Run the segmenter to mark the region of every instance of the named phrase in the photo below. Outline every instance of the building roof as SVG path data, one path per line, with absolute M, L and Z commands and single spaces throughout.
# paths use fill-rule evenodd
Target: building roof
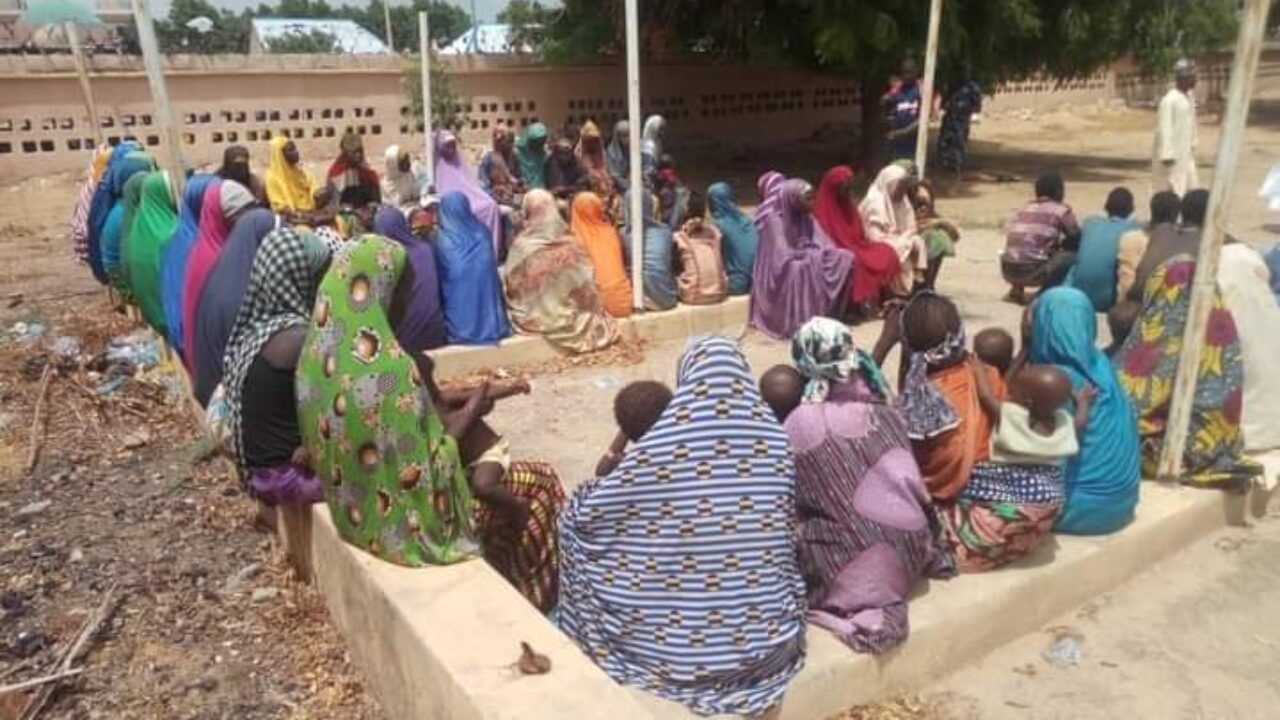
M 511 28 L 510 24 L 491 23 L 481 24 L 469 29 L 457 38 L 438 51 L 443 55 L 480 54 L 507 54 L 515 52 L 531 52 L 530 47 L 512 48 L 509 38 Z
M 333 35 L 339 44 L 342 52 L 361 54 L 387 54 L 389 50 L 385 43 L 375 35 L 351 20 L 329 19 L 254 18 L 252 22 L 254 34 L 263 45 L 270 45 L 271 40 L 295 33 L 309 33 L 315 29 Z

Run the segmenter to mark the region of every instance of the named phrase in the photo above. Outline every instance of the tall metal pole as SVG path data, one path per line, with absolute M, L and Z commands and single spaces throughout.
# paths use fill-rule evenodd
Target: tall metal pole
M 430 57 L 429 20 L 427 11 L 420 11 L 418 15 L 420 42 L 420 63 L 422 99 L 422 112 L 423 130 L 425 138 L 424 147 L 427 180 L 428 186 L 434 186 L 434 140 L 432 128 L 432 102 L 430 72 Z
M 1207 221 L 1201 237 L 1188 317 L 1183 336 L 1176 379 L 1170 401 L 1169 416 L 1157 470 L 1159 478 L 1175 479 L 1181 475 L 1206 328 L 1215 289 L 1220 254 L 1225 234 L 1233 185 L 1247 121 L 1252 92 L 1264 38 L 1267 14 L 1272 0 L 1246 0 L 1233 62 L 1207 213 Z
M 132 0 L 132 7 L 139 42 L 158 124 L 164 134 L 169 156 L 170 180 L 176 206 L 180 213 L 183 204 L 179 201 L 183 196 L 185 181 L 181 151 L 181 141 L 179 129 L 174 120 L 170 105 L 154 26 L 147 0 Z
M 385 25 L 386 43 L 391 53 L 395 53 L 395 46 L 392 27 L 390 8 L 390 0 L 383 0 L 384 17 Z
M 103 142 L 103 133 L 87 71 L 87 67 L 79 34 L 79 30 L 74 22 L 65 22 L 64 28 L 72 53 L 73 59 L 86 109 L 88 120 L 93 129 L 94 137 L 99 145 Z
M 641 160 L 641 109 L 638 13 L 638 0 L 625 0 L 625 21 L 627 60 L 627 90 L 629 133 L 629 185 L 630 189 L 629 206 L 633 299 L 633 308 L 643 309 L 643 261 L 644 197 L 647 192 L 643 184 Z
M 932 106 L 937 59 L 937 51 L 942 5 L 942 0 L 931 0 L 924 73 L 921 89 L 921 99 L 915 158 L 915 162 L 920 178 L 925 177 L 928 150 L 930 113 Z

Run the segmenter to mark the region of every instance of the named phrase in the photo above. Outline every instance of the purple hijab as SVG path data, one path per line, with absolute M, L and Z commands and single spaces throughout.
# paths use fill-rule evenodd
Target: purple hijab
M 446 131 L 437 131 L 435 135 L 435 186 L 437 196 L 441 197 L 453 192 L 459 192 L 467 197 L 472 212 L 489 231 L 492 238 L 495 257 L 501 257 L 503 235 L 501 215 L 496 201 L 483 190 L 476 179 L 476 174 L 464 160 L 453 133 Z M 452 145 L 451 158 L 446 158 L 444 149 Z
M 757 182 L 758 191 L 761 197 L 761 201 L 756 208 L 753 218 L 757 231 L 762 230 L 769 215 L 777 212 L 781 189 L 786 179 L 781 173 L 774 171 L 768 171 L 760 176 Z
M 399 243 L 405 248 L 411 272 L 412 287 L 407 289 L 405 306 L 394 327 L 397 340 L 406 352 L 417 353 L 446 345 L 446 333 L 438 272 L 433 248 L 425 238 L 413 234 L 402 210 L 391 206 L 382 206 L 374 217 L 374 232 Z
M 772 200 L 774 209 L 757 216 L 760 240 L 754 267 L 751 297 L 751 322 L 754 327 L 776 338 L 789 339 L 799 327 L 812 318 L 832 313 L 847 292 L 846 286 L 850 278 L 854 259 L 849 251 L 834 247 L 817 229 L 811 214 L 802 207 L 802 198 L 812 187 L 801 179 L 791 179 L 781 183 L 773 182 L 775 189 L 765 198 L 765 205 Z

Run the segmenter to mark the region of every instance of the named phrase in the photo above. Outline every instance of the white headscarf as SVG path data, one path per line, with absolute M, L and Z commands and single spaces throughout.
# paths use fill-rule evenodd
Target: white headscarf
M 660 159 L 662 146 L 661 134 L 665 128 L 665 119 L 659 115 L 652 115 L 645 121 L 642 131 L 642 142 L 641 147 L 642 153 L 648 154 L 656 161 Z
M 892 197 L 900 182 L 909 176 L 909 171 L 901 165 L 895 163 L 887 166 L 881 170 L 859 207 L 864 224 L 870 230 L 874 226 L 881 234 L 893 236 L 916 232 L 917 224 L 914 210 L 910 198 L 904 197 L 895 202 Z
M 412 166 L 409 172 L 400 170 L 400 160 L 402 154 L 398 145 L 391 145 L 384 152 L 385 169 L 382 181 L 382 199 L 385 204 L 401 207 L 412 206 L 417 204 L 419 197 L 419 192 L 415 175 Z

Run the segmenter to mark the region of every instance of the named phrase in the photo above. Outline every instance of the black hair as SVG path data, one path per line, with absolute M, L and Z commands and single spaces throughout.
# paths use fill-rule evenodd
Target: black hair
M 1058 202 L 1063 202 L 1065 195 L 1065 188 L 1062 176 L 1055 172 L 1044 174 L 1037 178 L 1035 185 L 1035 190 L 1037 197 L 1048 198 Z
M 667 385 L 656 381 L 637 381 L 627 385 L 620 390 L 614 401 L 614 413 L 617 424 L 625 436 L 633 443 L 639 440 L 657 423 L 674 394 Z
M 1150 224 L 1171 223 L 1176 222 L 1182 209 L 1181 200 L 1176 193 L 1166 190 L 1154 194 L 1150 201 Z
M 702 195 L 696 191 L 690 191 L 687 198 L 685 215 L 687 219 L 700 219 L 705 217 L 706 213 L 706 204 Z
M 780 364 L 772 367 L 760 377 L 759 388 L 762 398 L 774 412 L 776 419 L 780 422 L 784 422 L 793 410 L 800 405 L 803 394 L 804 380 L 796 369 L 789 365 Z
M 1110 192 L 1105 203 L 1104 207 L 1109 217 L 1121 219 L 1128 218 L 1134 213 L 1135 205 L 1133 194 L 1126 187 L 1117 187 Z
M 962 324 L 958 309 L 954 303 L 944 296 L 927 291 L 916 296 L 910 301 L 902 312 L 903 341 L 908 349 L 915 352 L 928 350 L 946 340 L 947 335 L 958 332 Z
M 372 190 L 368 187 L 362 184 L 357 184 L 345 187 L 339 198 L 339 204 L 352 207 L 362 207 L 374 202 L 374 196 Z
M 1184 225 L 1199 227 L 1204 227 L 1207 211 L 1207 207 L 1210 195 L 1209 191 L 1201 189 L 1189 191 L 1181 200 L 1181 218 Z
M 223 163 L 216 173 L 221 178 L 238 182 L 247 188 L 251 188 L 251 172 L 248 162 L 250 155 L 249 149 L 241 145 L 231 145 L 224 150 Z M 243 157 L 245 162 L 236 162 L 237 157 Z

